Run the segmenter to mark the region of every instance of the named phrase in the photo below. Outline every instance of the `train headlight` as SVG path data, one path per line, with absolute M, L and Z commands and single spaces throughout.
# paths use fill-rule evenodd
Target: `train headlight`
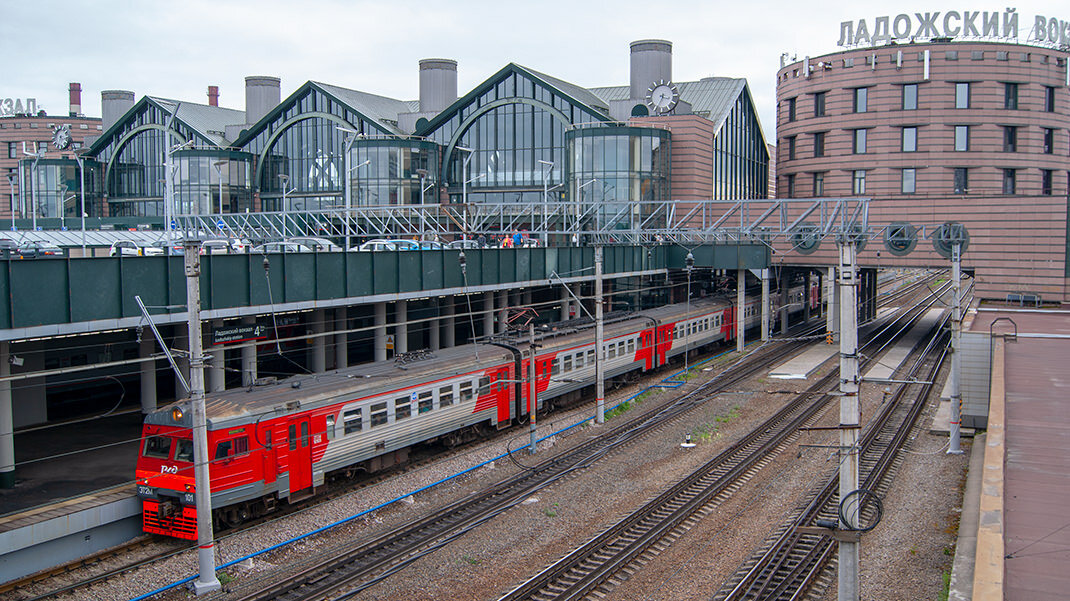
M 172 419 L 176 422 L 180 422 L 184 416 L 183 412 L 180 407 L 176 407 L 172 409 Z

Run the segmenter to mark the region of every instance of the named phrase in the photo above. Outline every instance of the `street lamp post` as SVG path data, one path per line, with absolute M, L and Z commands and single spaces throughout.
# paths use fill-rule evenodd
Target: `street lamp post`
M 18 177 L 14 174 L 10 172 L 7 176 L 11 198 L 10 202 L 11 220 L 11 230 L 15 231 L 15 183 Z
M 690 320 L 690 302 L 691 278 L 695 260 L 693 254 L 689 251 L 685 259 L 685 269 L 687 274 L 686 305 L 684 331 L 684 336 L 685 344 L 684 348 L 685 368 L 685 377 L 689 367 L 689 342 Z
M 213 162 L 213 166 L 217 172 L 219 192 L 219 212 L 221 218 L 224 212 L 223 187 L 222 167 L 228 164 L 228 161 L 222 160 Z M 228 177 L 229 175 L 229 168 L 228 170 Z
M 86 216 L 85 205 L 85 189 L 84 166 L 84 157 L 76 153 L 75 158 L 78 164 L 80 173 L 80 208 L 82 255 L 85 256 L 86 252 L 86 233 L 85 220 Z
M 344 150 L 343 162 L 345 177 L 345 189 L 344 193 L 345 213 L 345 248 L 349 249 L 351 240 L 351 223 L 350 225 L 352 206 L 352 183 L 350 177 L 350 172 L 370 164 L 370 158 L 360 164 L 353 167 L 349 166 L 350 155 L 352 147 L 358 137 L 362 137 L 360 133 L 354 130 L 336 125 L 336 129 L 347 134 Z
M 597 178 L 593 178 L 582 184 L 577 186 L 575 203 L 576 205 L 576 216 L 574 224 L 575 229 L 573 233 L 573 241 L 577 246 L 579 243 L 579 225 L 581 210 L 581 204 L 580 200 L 582 191 L 585 187 L 598 181 Z
M 36 152 L 27 152 L 24 141 L 23 146 L 23 155 L 35 157 L 31 167 L 31 205 L 32 225 L 33 231 L 37 231 L 37 207 L 39 203 L 38 197 L 40 192 L 38 182 L 38 161 L 45 155 L 45 150 L 41 150 Z
M 468 170 L 468 166 L 474 152 L 473 149 L 456 145 L 455 148 L 468 153 L 463 162 L 462 173 L 462 207 L 463 213 L 462 240 L 467 242 L 468 236 L 467 214 L 468 210 L 467 198 Z
M 283 239 L 287 238 L 287 221 L 288 217 L 287 200 L 287 189 L 289 176 L 286 174 L 278 174 L 278 177 L 282 183 L 282 221 L 283 219 L 282 227 Z
M 544 246 L 549 247 L 547 220 L 548 198 L 548 182 L 549 176 L 555 165 L 553 161 L 546 161 L 541 159 L 537 162 L 545 167 L 543 174 L 543 181 L 544 185 L 542 209 L 541 222 L 541 228 L 543 231 L 543 238 Z
M 74 197 L 67 197 L 68 187 L 65 183 L 60 185 L 60 192 L 57 211 L 61 220 L 61 232 L 66 230 L 64 213 L 65 215 L 65 206 L 67 201 Z

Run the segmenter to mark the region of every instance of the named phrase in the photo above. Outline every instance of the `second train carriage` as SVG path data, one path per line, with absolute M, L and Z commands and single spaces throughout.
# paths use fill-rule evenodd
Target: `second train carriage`
M 414 444 L 438 440 L 455 445 L 524 418 L 530 412 L 529 387 L 523 384 L 530 369 L 527 340 L 518 343 L 470 344 L 435 351 L 425 360 L 408 363 L 378 362 L 320 374 L 296 376 L 268 385 L 209 394 L 206 401 L 213 511 L 220 523 L 231 525 L 272 510 L 279 501 L 292 502 L 313 495 L 330 474 L 383 469 L 406 461 L 408 450 Z M 603 352 L 606 378 L 655 369 L 684 351 L 735 337 L 735 306 L 724 299 L 697 299 L 689 303 L 670 305 L 610 320 L 606 325 Z M 196 539 L 196 515 L 190 403 L 182 400 L 145 417 L 141 450 L 135 471 L 138 493 L 143 503 L 143 529 L 147 532 Z M 536 360 L 536 383 L 539 411 L 595 382 L 593 326 L 579 327 L 565 322 L 556 329 L 540 332 Z M 744 322 L 748 328 L 760 321 L 760 300 L 749 297 L 744 308 Z

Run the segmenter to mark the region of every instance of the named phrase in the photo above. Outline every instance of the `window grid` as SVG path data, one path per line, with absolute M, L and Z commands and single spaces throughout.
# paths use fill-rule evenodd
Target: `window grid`
M 916 110 L 918 107 L 918 84 L 904 84 L 902 92 L 902 110 Z

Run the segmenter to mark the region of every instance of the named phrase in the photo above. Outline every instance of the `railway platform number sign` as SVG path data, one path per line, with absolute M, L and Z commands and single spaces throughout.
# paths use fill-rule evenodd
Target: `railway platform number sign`
M 256 325 L 245 325 L 221 328 L 213 330 L 213 345 L 254 340 L 261 340 L 267 338 L 267 327 L 258 324 Z

